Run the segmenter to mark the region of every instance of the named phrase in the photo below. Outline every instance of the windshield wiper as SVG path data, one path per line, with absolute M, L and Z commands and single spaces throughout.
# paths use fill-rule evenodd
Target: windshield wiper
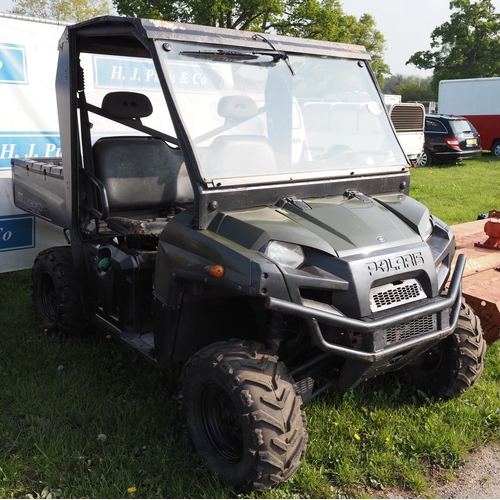
M 181 51 L 180 54 L 191 57 L 216 61 L 222 61 L 226 62 L 254 60 L 259 58 L 263 54 L 252 52 L 251 53 L 245 52 L 240 52 L 232 50 L 227 50 L 219 49 L 217 50 L 193 51 Z
M 276 50 L 272 43 L 262 35 L 258 33 L 255 33 L 252 38 L 255 40 L 260 40 L 268 44 L 272 49 L 273 54 L 279 59 L 280 59 L 284 60 L 290 70 L 291 73 L 294 77 L 295 73 L 291 65 L 289 60 L 288 55 L 285 51 Z
M 267 43 L 271 48 L 271 50 L 267 49 L 247 51 L 241 51 L 221 49 L 215 50 L 191 51 L 181 51 L 180 54 L 195 58 L 226 62 L 240 61 L 242 62 L 255 60 L 262 56 L 270 56 L 275 64 L 280 60 L 284 60 L 293 75 L 296 75 L 289 61 L 287 53 L 280 50 L 276 50 L 272 44 L 263 36 L 259 34 L 254 34 L 252 38 L 255 40 L 261 40 Z

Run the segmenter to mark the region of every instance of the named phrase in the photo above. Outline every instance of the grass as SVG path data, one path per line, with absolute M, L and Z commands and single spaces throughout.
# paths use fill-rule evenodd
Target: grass
M 177 415 L 177 366 L 163 374 L 97 331 L 79 339 L 49 336 L 38 327 L 33 314 L 29 289 L 29 271 L 0 274 L 0 498 L 231 498 L 237 495 L 193 461 Z M 431 468 L 450 478 L 448 471 L 463 464 L 465 452 L 500 437 L 500 355 L 498 342 L 488 348 L 484 374 L 476 385 L 463 396 L 452 401 L 433 401 L 424 394 L 400 383 L 396 376 L 383 376 L 348 391 L 333 388 L 306 407 L 310 440 L 306 457 L 296 475 L 286 483 L 264 494 L 250 494 L 255 498 L 305 498 L 372 497 L 377 489 L 394 486 L 405 489 L 410 496 L 427 493 L 427 477 Z M 431 211 L 450 224 L 475 219 L 478 214 L 500 206 L 497 159 L 487 158 L 457 166 L 411 169 L 412 194 L 430 207 Z
M 500 209 L 500 160 L 490 155 L 483 155 L 482 159 L 466 161 L 458 165 L 422 167 L 411 169 L 411 177 L 410 188 L 411 196 L 429 207 L 432 213 L 451 225 L 469 221 L 476 220 L 478 214 L 487 212 L 492 209 Z

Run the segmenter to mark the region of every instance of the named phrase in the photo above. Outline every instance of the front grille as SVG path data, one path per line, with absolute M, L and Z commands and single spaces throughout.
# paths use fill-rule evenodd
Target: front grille
M 414 302 L 415 301 L 426 297 L 426 295 L 418 281 L 414 279 L 410 279 L 395 284 L 391 283 L 374 288 L 370 292 L 370 303 L 371 311 L 375 312 L 388 309 L 402 304 Z
M 410 321 L 391 328 L 387 329 L 386 334 L 386 341 L 388 345 L 397 342 L 407 339 L 429 332 L 436 330 L 436 323 L 434 314 L 425 317 Z

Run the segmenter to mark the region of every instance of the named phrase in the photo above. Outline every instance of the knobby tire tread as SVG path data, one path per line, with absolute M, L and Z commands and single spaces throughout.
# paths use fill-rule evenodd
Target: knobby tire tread
M 441 358 L 439 365 L 431 370 L 415 369 L 410 365 L 403 368 L 400 373 L 402 377 L 417 387 L 438 398 L 451 399 L 464 393 L 473 386 L 480 377 L 483 371 L 486 346 L 480 321 L 466 302 L 462 300 L 460 314 L 456 329 L 453 333 L 440 342 Z
M 87 324 L 83 316 L 80 298 L 79 285 L 76 279 L 71 248 L 67 247 L 52 247 L 41 251 L 35 259 L 31 274 L 31 292 L 36 316 L 44 328 L 51 333 L 55 333 L 63 335 L 80 335 L 85 329 Z M 41 281 L 43 273 L 48 273 L 52 279 L 56 292 L 58 305 L 57 318 L 52 322 L 45 313 L 40 294 L 42 285 Z
M 180 382 L 179 406 L 181 414 L 185 422 L 184 427 L 196 456 L 207 468 L 240 491 L 264 491 L 290 478 L 298 468 L 306 450 L 307 438 L 305 427 L 305 415 L 301 408 L 301 399 L 297 394 L 293 379 L 287 373 L 286 367 L 267 351 L 261 343 L 234 340 L 227 342 L 218 342 L 202 349 L 185 364 Z M 227 387 L 232 399 L 241 410 L 241 419 L 244 423 L 246 436 L 244 456 L 239 464 L 226 464 L 209 447 L 195 415 L 197 402 L 191 399 L 200 389 L 193 390 L 193 384 L 200 384 L 213 374 L 213 380 Z

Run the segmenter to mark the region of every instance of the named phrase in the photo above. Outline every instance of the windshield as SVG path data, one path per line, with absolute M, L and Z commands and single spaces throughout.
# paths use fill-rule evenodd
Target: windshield
M 460 133 L 467 132 L 476 132 L 475 128 L 472 125 L 469 121 L 464 119 L 465 120 L 451 120 L 450 123 L 454 132 L 458 134 Z
M 202 178 L 211 186 L 248 183 L 277 180 L 290 180 L 352 175 L 354 171 L 375 170 L 408 163 L 393 132 L 377 91 L 367 67 L 360 61 L 291 54 L 287 55 L 270 50 L 264 43 L 261 51 L 226 48 L 220 49 L 185 43 L 170 43 L 167 50 L 161 50 L 164 68 L 172 87 L 177 105 L 195 149 Z

